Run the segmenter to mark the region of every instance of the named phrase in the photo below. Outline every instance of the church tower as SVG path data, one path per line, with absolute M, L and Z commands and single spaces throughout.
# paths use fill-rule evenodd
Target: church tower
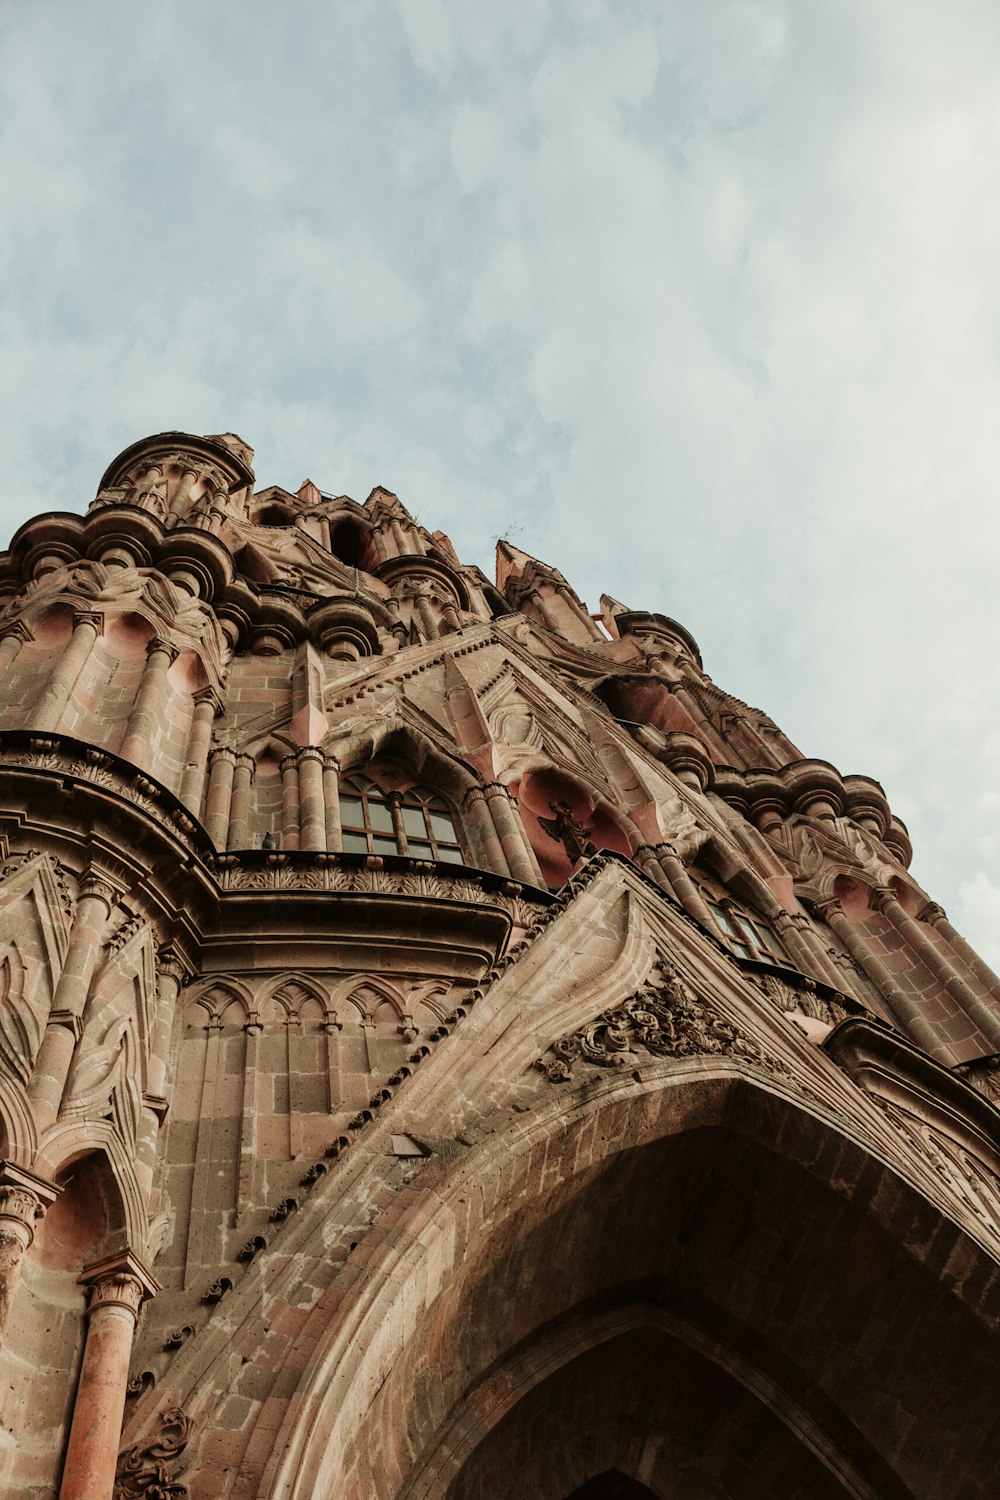
M 381 487 L 362 504 L 317 487 L 254 489 L 253 453 L 238 436 L 167 433 L 136 442 L 109 466 L 86 513 L 43 514 L 17 531 L 0 567 L 0 1490 L 37 1500 L 789 1500 L 986 1500 L 997 1492 L 1000 1391 L 1000 983 L 909 873 L 910 841 L 879 783 L 803 755 L 771 719 L 714 684 L 682 623 L 604 596 L 594 613 L 557 568 L 501 541 L 493 582 Z

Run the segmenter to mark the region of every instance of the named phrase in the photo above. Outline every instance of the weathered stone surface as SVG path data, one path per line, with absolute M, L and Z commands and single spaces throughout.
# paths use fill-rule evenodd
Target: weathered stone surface
M 239 437 L 166 433 L 134 444 L 109 467 L 87 516 L 42 516 L 19 531 L 0 568 L 0 1489 L 37 1500 L 188 1495 L 193 1500 L 606 1500 L 612 1496 L 990 1497 L 995 1492 L 1000 1315 L 1000 984 L 908 874 L 909 840 L 877 783 L 804 758 L 769 718 L 712 684 L 683 625 L 603 598 L 598 623 L 559 571 L 501 542 L 495 586 L 381 488 L 362 505 L 317 489 L 253 491 L 252 453 Z

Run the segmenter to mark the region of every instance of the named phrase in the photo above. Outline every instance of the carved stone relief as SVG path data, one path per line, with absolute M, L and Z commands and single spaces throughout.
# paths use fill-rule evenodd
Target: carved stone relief
M 661 964 L 640 991 L 622 1006 L 604 1013 L 589 1025 L 553 1044 L 537 1065 L 552 1082 L 570 1081 L 579 1062 L 617 1069 L 638 1065 L 646 1054 L 667 1058 L 708 1055 L 742 1058 L 782 1074 L 789 1072 L 786 1064 L 771 1056 L 709 1005 L 697 998 L 676 972 Z
M 159 1429 L 156 1435 L 123 1451 L 119 1457 L 112 1500 L 181 1500 L 188 1492 L 187 1487 L 176 1479 L 176 1464 L 189 1439 L 193 1422 L 179 1407 L 168 1407 L 160 1414 Z

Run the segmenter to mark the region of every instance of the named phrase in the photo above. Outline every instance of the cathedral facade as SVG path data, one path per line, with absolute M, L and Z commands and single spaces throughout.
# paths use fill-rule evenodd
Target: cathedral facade
M 878 782 L 803 756 L 772 721 L 713 683 L 682 624 L 606 597 L 593 615 L 558 570 L 501 541 L 491 580 L 381 487 L 362 504 L 317 488 L 255 490 L 251 450 L 237 437 L 168 433 L 137 442 L 110 465 L 86 514 L 48 513 L 20 528 L 0 563 L 0 1491 L 41 1500 L 509 1500 L 984 1500 L 997 1492 L 1000 1389 L 1000 983 L 909 874 L 910 842 Z

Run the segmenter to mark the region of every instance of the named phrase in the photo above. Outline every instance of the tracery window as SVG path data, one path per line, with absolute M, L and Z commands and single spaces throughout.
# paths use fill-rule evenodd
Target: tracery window
M 741 958 L 795 967 L 778 935 L 765 918 L 733 900 L 728 894 L 721 895 L 714 889 L 699 881 L 701 893 L 711 913 L 733 952 Z
M 354 774 L 344 779 L 341 785 L 340 802 L 343 845 L 344 852 L 386 855 L 405 855 L 424 860 L 464 864 L 464 855 L 452 813 L 443 799 L 429 788 L 417 785 L 402 789 L 381 785 L 366 774 Z

